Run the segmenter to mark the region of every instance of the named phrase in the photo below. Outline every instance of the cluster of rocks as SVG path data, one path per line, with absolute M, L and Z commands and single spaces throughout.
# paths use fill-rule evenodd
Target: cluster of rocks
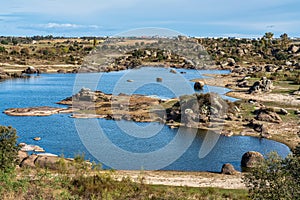
M 76 162 L 74 162 L 74 159 L 70 158 L 63 158 L 58 156 L 54 154 L 46 153 L 34 154 L 28 155 L 28 153 L 24 151 L 19 151 L 18 154 L 19 162 L 19 166 L 23 168 L 43 168 L 53 170 L 59 170 L 63 169 L 66 170 L 70 170 L 75 169 Z M 87 167 L 91 167 L 92 165 L 90 162 L 86 161 L 82 163 Z
M 80 71 L 78 70 L 80 69 L 76 68 L 72 70 L 60 69 L 59 70 L 58 68 L 57 73 L 63 74 L 61 73 L 77 73 Z
M 4 72 L 4 70 L 0 68 L 0 80 L 8 79 L 13 78 L 24 78 L 24 76 L 22 74 L 18 73 L 15 72 L 15 73 Z
M 267 124 L 270 123 L 280 123 L 283 121 L 282 120 L 279 114 L 284 115 L 288 115 L 289 113 L 288 111 L 282 108 L 277 108 L 277 111 L 275 111 L 275 108 L 267 108 L 263 106 L 262 107 L 254 111 L 255 116 L 256 115 L 254 119 L 252 119 L 248 122 L 247 126 L 260 134 L 261 137 L 265 138 L 269 138 L 272 136 L 268 128 Z
M 255 117 L 257 120 L 262 121 L 274 123 L 281 123 L 282 121 L 281 117 L 275 112 L 272 110 L 268 108 L 260 108 L 255 111 L 256 117 Z M 280 111 L 282 114 L 286 114 L 288 113 L 285 109 L 281 109 Z
M 250 94 L 262 92 L 269 92 L 274 88 L 273 83 L 273 82 L 265 77 L 264 77 L 259 81 L 257 81 L 249 88 L 248 93 Z
M 30 66 L 28 68 L 22 71 L 22 73 L 29 74 L 40 74 L 40 70 L 35 68 L 36 67 Z
M 236 65 L 231 68 L 230 68 L 233 74 L 242 75 L 246 76 L 249 75 L 258 74 L 256 73 L 274 72 L 291 71 L 295 70 L 300 69 L 300 65 L 299 63 L 295 64 L 294 68 L 287 65 L 291 64 L 286 62 L 287 66 L 280 66 L 268 64 L 259 66 L 255 65 L 254 65 L 250 67 L 243 67 L 239 65 Z
M 169 50 L 145 49 L 138 49 L 128 53 L 126 53 L 130 55 L 121 56 L 116 58 L 114 62 L 110 64 L 108 63 L 104 65 L 98 65 L 94 63 L 85 63 L 80 67 L 79 71 L 82 72 L 94 72 L 92 71 L 104 72 L 119 71 L 129 69 L 133 69 L 141 67 L 145 63 L 151 63 L 152 66 L 165 67 L 179 68 L 188 69 L 196 69 L 195 65 L 191 61 L 184 58 L 173 53 Z
M 78 93 L 73 96 L 73 100 L 78 101 L 94 101 L 92 102 L 96 101 L 97 97 L 96 98 L 95 92 L 91 91 L 91 89 L 87 88 L 82 88 Z
M 120 94 L 116 96 L 98 91 L 93 92 L 89 89 L 84 88 L 72 97 L 67 98 L 58 103 L 72 106 L 72 109 L 85 110 L 90 110 L 94 113 L 86 114 L 74 113 L 72 117 L 81 118 L 102 118 L 118 120 L 121 119 L 143 122 L 148 122 L 157 121 L 168 124 L 169 126 L 206 127 L 213 125 L 209 122 L 214 122 L 222 124 L 229 115 L 235 115 L 238 111 L 233 104 L 221 98 L 222 97 L 215 93 L 200 94 L 186 95 L 179 97 L 179 99 L 162 100 L 157 98 L 140 95 L 132 95 Z
M 214 93 L 209 93 L 207 94 L 201 94 L 185 95 L 180 97 L 178 102 L 173 105 L 170 109 L 167 109 L 167 123 L 172 123 L 174 122 L 181 123 L 188 127 L 198 127 L 199 123 L 205 126 L 205 124 L 209 126 L 208 122 L 213 122 L 222 121 L 227 118 L 228 113 L 232 112 L 232 108 L 229 107 L 230 104 L 218 95 Z
M 24 143 L 20 143 L 19 145 L 21 148 L 21 152 L 31 152 L 29 151 L 38 152 L 45 152 L 45 150 L 41 147 L 37 145 L 29 145 Z
M 255 131 L 259 133 L 262 138 L 270 138 L 271 136 L 271 135 L 266 125 L 262 123 L 257 121 L 254 119 L 253 119 L 246 125 L 251 128 Z
M 256 167 L 260 162 L 264 161 L 264 158 L 262 154 L 258 152 L 254 151 L 251 151 L 244 153 L 242 157 L 241 162 L 242 171 L 247 171 L 252 168 Z M 222 174 L 231 175 L 235 175 L 235 174 L 239 173 L 234 167 L 232 164 L 228 163 L 227 163 L 223 165 L 221 171 Z

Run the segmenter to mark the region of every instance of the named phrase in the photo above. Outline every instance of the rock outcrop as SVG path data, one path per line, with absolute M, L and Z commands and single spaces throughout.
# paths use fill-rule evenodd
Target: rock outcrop
M 22 73 L 29 74 L 35 74 L 35 73 L 39 74 L 40 73 L 39 69 L 37 69 L 34 67 L 33 66 L 29 66 L 28 68 L 22 71 Z
M 82 88 L 77 94 L 73 96 L 75 102 L 76 101 L 95 101 L 96 99 L 95 92 L 92 91 L 88 88 Z
M 167 123 L 172 121 L 183 124 L 188 127 L 198 127 L 199 123 L 202 125 L 210 125 L 206 123 L 217 121 L 221 121 L 227 117 L 226 113 L 232 111 L 227 101 L 223 100 L 220 96 L 214 93 L 210 93 L 206 94 L 202 94 L 186 95 L 180 97 L 178 102 L 173 105 L 170 109 L 167 109 Z
M 41 168 L 45 168 L 49 169 L 56 170 L 60 168 L 60 161 L 64 160 L 64 162 L 70 162 L 69 160 L 62 158 L 61 158 L 57 156 L 52 156 L 46 155 L 48 156 L 42 155 L 38 155 L 34 162 L 34 165 Z
M 28 157 L 28 153 L 24 151 L 18 151 L 18 156 L 19 162 L 21 162 L 26 158 Z
M 270 122 L 275 123 L 281 123 L 282 121 L 281 117 L 275 112 L 268 110 L 270 109 L 264 108 L 260 108 L 262 109 L 259 109 L 255 111 L 256 115 L 256 119 L 260 121 Z
M 37 167 L 35 165 L 35 160 L 37 159 L 38 155 L 34 154 L 31 155 L 23 159 L 20 164 L 20 167 L 26 167 L 33 168 Z
M 261 80 L 256 82 L 252 85 L 248 91 L 249 94 L 257 93 L 262 92 L 269 92 L 273 89 L 273 85 L 272 81 L 268 79 L 265 77 L 264 76 Z
M 28 154 L 24 159 L 23 157 L 23 152 L 18 155 L 22 155 L 19 159 L 19 166 L 23 168 L 43 168 L 53 170 L 62 170 L 60 169 L 67 170 L 72 170 L 76 169 L 76 165 L 80 164 L 80 167 L 87 167 L 89 168 L 93 165 L 88 161 L 84 161 L 81 163 L 77 163 L 74 159 L 68 158 L 59 157 L 59 156 L 52 154 L 46 154 L 48 153 L 42 154 L 33 154 L 28 156 Z

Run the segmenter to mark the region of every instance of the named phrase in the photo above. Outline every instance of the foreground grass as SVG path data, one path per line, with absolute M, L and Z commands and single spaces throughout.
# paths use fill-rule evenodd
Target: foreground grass
M 72 168 L 64 168 L 64 165 L 57 170 L 53 171 L 38 168 L 34 169 L 20 169 L 17 171 L 13 171 L 0 174 L 0 198 L 3 199 L 85 199 L 131 199 L 139 200 L 150 199 L 168 199 L 172 200 L 181 199 L 248 199 L 247 194 L 247 190 L 239 190 L 212 188 L 201 188 L 155 185 L 148 185 L 143 183 L 143 177 L 141 177 L 139 182 L 132 181 L 129 177 L 125 177 L 121 180 L 117 181 L 113 176 L 115 172 L 111 171 L 104 172 L 96 169 L 88 169 L 85 165 L 79 164 L 81 165 L 73 165 Z

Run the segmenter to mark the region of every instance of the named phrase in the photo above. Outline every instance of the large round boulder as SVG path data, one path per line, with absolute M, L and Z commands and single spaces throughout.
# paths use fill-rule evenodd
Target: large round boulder
M 264 160 L 264 158 L 262 154 L 258 152 L 252 151 L 248 151 L 250 152 L 247 152 L 242 156 L 241 165 L 242 168 L 251 168 L 255 167 L 255 165 Z
M 38 156 L 36 160 L 35 161 L 35 165 L 42 168 L 46 168 L 55 170 L 59 169 L 59 162 L 61 158 L 56 156 Z

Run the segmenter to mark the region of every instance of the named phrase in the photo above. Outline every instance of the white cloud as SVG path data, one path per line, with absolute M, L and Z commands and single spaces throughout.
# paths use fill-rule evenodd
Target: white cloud
M 45 24 L 41 24 L 37 25 L 38 27 L 48 29 L 71 29 L 88 28 L 96 29 L 100 28 L 99 26 L 95 25 L 84 25 L 78 24 L 62 23 L 49 23 Z

